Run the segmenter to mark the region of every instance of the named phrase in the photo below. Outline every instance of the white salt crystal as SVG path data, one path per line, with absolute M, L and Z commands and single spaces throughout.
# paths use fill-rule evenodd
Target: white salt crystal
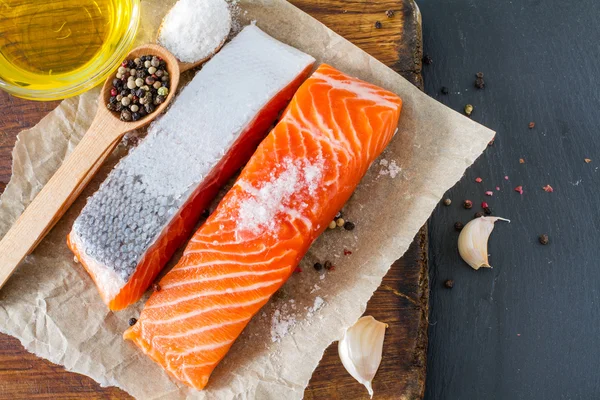
M 223 0 L 179 0 L 164 18 L 159 34 L 158 42 L 175 55 L 182 62 L 196 62 L 209 57 L 225 40 L 230 32 L 232 23 L 231 16 L 227 3 Z

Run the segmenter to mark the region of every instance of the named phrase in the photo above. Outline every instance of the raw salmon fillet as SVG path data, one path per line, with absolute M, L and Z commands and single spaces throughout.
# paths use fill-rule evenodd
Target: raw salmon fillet
M 166 114 L 150 127 L 146 138 L 120 162 L 95 194 L 91 197 L 75 222 L 67 241 L 70 248 L 92 277 L 104 301 L 111 310 L 120 310 L 137 301 L 153 281 L 175 251 L 190 235 L 201 214 L 227 180 L 245 164 L 300 85 L 309 74 L 314 62 L 312 57 L 274 39 L 251 24 L 241 32 L 203 67 L 180 93 Z
M 280 121 L 258 148 L 236 182 L 207 221 L 194 235 L 179 262 L 160 282 L 161 289 L 150 297 L 136 324 L 125 332 L 124 337 L 131 340 L 175 378 L 196 389 L 204 388 L 213 370 L 251 319 L 290 276 L 313 242 L 326 228 L 351 195 L 370 165 L 386 146 L 396 131 L 402 103 L 399 97 L 390 92 L 348 76 L 327 65 L 322 65 L 298 90 Z

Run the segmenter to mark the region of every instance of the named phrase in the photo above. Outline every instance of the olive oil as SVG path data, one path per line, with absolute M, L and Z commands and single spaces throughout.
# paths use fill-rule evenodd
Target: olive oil
M 11 85 L 33 91 L 57 91 L 55 98 L 66 97 L 59 94 L 65 89 L 82 83 L 84 90 L 91 85 L 96 84 L 120 62 L 115 56 L 115 52 L 122 52 L 117 57 L 122 57 L 129 48 L 133 38 L 130 39 L 126 49 L 121 49 L 124 36 L 134 35 L 137 25 L 139 0 L 0 0 L 0 84 Z

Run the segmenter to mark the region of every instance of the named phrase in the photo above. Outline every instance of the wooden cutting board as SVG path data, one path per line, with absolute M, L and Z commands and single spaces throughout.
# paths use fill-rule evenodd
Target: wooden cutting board
M 368 304 L 367 313 L 389 324 L 385 339 L 383 360 L 374 382 L 375 399 L 421 399 L 424 391 L 426 363 L 428 303 L 427 232 L 423 226 L 405 256 L 395 263 Z M 422 55 L 420 14 L 413 0 L 389 0 L 385 1 L 357 0 L 292 0 L 296 5 L 395 70 L 422 89 L 421 64 Z M 116 388 L 102 388 L 90 378 L 66 371 L 61 367 L 26 352 L 17 340 L 5 335 L 0 335 L 0 399 L 83 399 L 130 399 L 127 394 Z M 56 107 L 58 102 L 43 103 L 21 100 L 0 91 L 0 194 L 9 181 L 11 172 L 11 153 L 18 132 L 34 125 L 47 113 Z M 337 353 L 337 342 L 328 348 L 305 393 L 305 399 L 368 399 L 367 391 L 344 370 Z M 386 14 L 387 9 L 395 14 L 389 18 Z M 382 28 L 375 27 L 378 20 Z

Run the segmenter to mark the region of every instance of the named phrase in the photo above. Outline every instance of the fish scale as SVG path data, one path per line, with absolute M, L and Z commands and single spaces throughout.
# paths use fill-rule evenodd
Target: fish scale
M 177 249 L 188 237 L 202 213 L 228 179 L 246 163 L 275 120 L 312 68 L 315 58 L 273 39 L 253 24 L 245 28 L 203 67 L 179 94 L 167 112 L 150 126 L 146 138 L 121 160 L 86 205 L 74 223 L 67 240 L 70 248 L 94 280 L 104 301 L 112 311 L 122 309 L 139 299 Z

